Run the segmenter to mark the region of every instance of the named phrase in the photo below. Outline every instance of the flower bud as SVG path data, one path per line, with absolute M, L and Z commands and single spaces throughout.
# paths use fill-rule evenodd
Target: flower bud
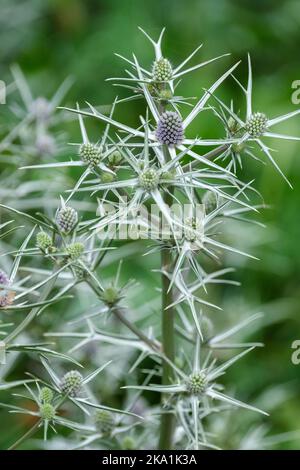
M 51 403 L 54 395 L 52 390 L 51 389 L 47 387 L 43 387 L 40 392 L 39 398 L 42 403 Z
M 170 145 L 177 145 L 181 144 L 184 137 L 184 133 L 182 120 L 180 116 L 176 112 L 172 111 L 166 111 L 161 115 L 156 131 L 156 137 L 161 144 Z
M 231 116 L 230 116 L 227 122 L 227 125 L 230 132 L 232 134 L 236 133 L 239 129 L 239 125 L 237 121 Z
M 267 127 L 268 120 L 265 114 L 259 112 L 255 112 L 257 113 L 252 114 L 246 123 L 246 129 L 250 136 L 256 138 L 254 137 L 259 137 L 266 131 Z
M 97 428 L 101 433 L 105 435 L 109 435 L 113 429 L 115 424 L 113 414 L 106 410 L 97 409 L 94 416 L 95 424 Z
M 192 395 L 201 395 L 205 390 L 207 384 L 207 380 L 205 374 L 201 372 L 200 372 L 190 375 L 189 379 L 186 385 L 188 393 Z
M 108 156 L 108 160 L 110 164 L 110 165 L 115 166 L 119 166 L 123 159 L 123 157 L 120 151 L 116 150 Z
M 78 219 L 78 215 L 76 210 L 69 206 L 68 206 L 60 208 L 57 213 L 56 220 L 58 226 L 62 233 L 67 234 L 71 232 L 74 228 L 77 223 Z
M 167 81 L 171 79 L 173 74 L 172 67 L 168 59 L 162 57 L 154 62 L 152 70 L 152 76 L 154 81 Z
M 40 406 L 40 415 L 42 419 L 47 420 L 49 421 L 54 419 L 55 415 L 55 408 L 49 403 L 45 403 Z
M 112 306 L 118 302 L 120 298 L 120 294 L 118 289 L 117 288 L 113 286 L 109 286 L 103 291 L 101 295 L 101 300 L 102 298 L 103 302 L 109 306 Z
M 151 191 L 156 189 L 159 183 L 160 177 L 158 171 L 154 168 L 148 168 L 143 171 L 142 172 L 139 177 L 139 183 L 141 187 L 147 191 Z
M 104 170 L 101 174 L 101 182 L 105 184 L 113 182 L 115 178 L 115 175 L 109 172 L 105 171 Z
M 72 259 L 70 260 L 74 260 L 74 261 L 80 258 L 84 251 L 84 245 L 80 242 L 75 242 L 75 243 L 68 245 L 66 249 L 68 256 Z
M 82 387 L 83 378 L 81 374 L 76 370 L 72 370 L 64 375 L 61 381 L 60 386 L 61 391 L 66 394 L 72 397 L 75 397 L 79 395 Z
M 232 144 L 231 148 L 234 153 L 240 153 L 244 150 L 246 146 L 244 142 L 240 142 L 242 143 L 236 143 Z
M 80 146 L 79 153 L 80 157 L 82 161 L 92 167 L 97 166 L 100 162 L 102 158 L 103 154 L 101 147 L 91 143 L 84 143 Z
M 164 89 L 159 92 L 159 96 L 160 100 L 165 101 L 170 101 L 172 99 L 173 95 L 172 91 L 169 89 Z
M 135 440 L 131 437 L 130 436 L 126 436 L 122 441 L 121 446 L 123 450 L 135 450 L 136 448 L 136 444 Z
M 45 252 L 50 248 L 52 247 L 52 240 L 51 238 L 46 232 L 42 231 L 38 233 L 36 237 L 36 244 L 38 248 Z

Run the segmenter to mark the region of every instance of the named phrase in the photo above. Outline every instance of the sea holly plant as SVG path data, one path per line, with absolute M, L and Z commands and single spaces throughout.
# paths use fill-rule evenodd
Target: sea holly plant
M 61 160 L 52 154 L 19 170 L 29 178 L 33 171 L 50 173 L 62 168 L 77 167 L 75 182 L 66 181 L 54 210 L 36 213 L 21 211 L 11 205 L 0 204 L 4 219 L 0 226 L 0 235 L 3 264 L 0 273 L 0 311 L 10 319 L 0 324 L 1 348 L 7 361 L 0 383 L 0 392 L 24 386 L 27 394 L 14 393 L 14 397 L 31 404 L 19 406 L 9 401 L 0 405 L 14 413 L 25 413 L 35 418 L 34 425 L 10 447 L 15 448 L 35 437 L 44 439 L 43 448 L 53 448 L 54 443 L 74 449 L 124 449 L 147 448 L 209 449 L 220 448 L 222 438 L 212 432 L 217 416 L 238 410 L 259 416 L 268 414 L 269 410 L 241 400 L 223 385 L 223 376 L 230 367 L 237 368 L 245 355 L 264 345 L 248 340 L 247 329 L 261 318 L 261 314 L 254 314 L 220 331 L 216 328 L 215 316 L 223 308 L 210 296 L 214 285 L 239 285 L 232 275 L 233 269 L 223 265 L 227 253 L 256 260 L 255 253 L 249 253 L 236 243 L 233 232 L 228 238 L 233 223 L 262 225 L 254 217 L 264 206 L 252 180 L 244 173 L 243 159 L 249 156 L 259 161 L 261 152 L 287 181 L 265 140 L 269 137 L 290 140 L 300 138 L 273 132 L 273 126 L 299 114 L 299 110 L 274 118 L 252 107 L 252 66 L 248 56 L 248 81 L 245 87 L 236 76 L 240 62 L 231 64 L 195 101 L 178 92 L 185 89 L 181 80 L 187 75 L 226 58 L 227 54 L 190 66 L 202 46 L 198 46 L 179 66 L 163 54 L 162 44 L 164 29 L 156 41 L 141 29 L 154 50 L 153 63 L 146 65 L 134 55 L 128 58 L 118 55 L 126 64 L 126 76 L 110 79 L 130 96 L 116 98 L 106 115 L 98 106 L 86 103 L 63 109 L 78 120 L 80 138 L 70 145 L 70 159 Z M 149 293 L 150 299 L 137 306 L 134 301 L 137 291 L 146 292 L 148 286 L 126 277 L 126 263 L 133 255 L 145 261 L 145 273 L 149 267 L 147 256 L 155 266 L 151 274 L 160 279 L 160 286 Z M 228 105 L 219 98 L 219 91 L 226 80 L 232 80 L 246 100 L 246 113 L 243 119 L 236 110 L 241 103 L 233 101 Z M 6 380 L 14 367 L 13 354 L 31 354 L 38 366 L 21 380 Z M 130 107 L 132 100 L 142 100 L 144 112 L 136 118 L 136 127 L 117 120 L 119 106 Z M 206 139 L 196 118 L 203 113 L 211 113 L 223 126 L 223 131 L 212 138 Z M 75 300 L 72 317 L 54 316 L 59 307 Z M 121 388 L 124 398 L 118 406 L 106 404 L 105 399 Z M 92 138 L 88 126 L 92 119 L 104 131 Z M 149 391 L 160 397 L 153 406 L 148 405 L 146 395 Z M 46 113 L 45 103 L 35 103 L 35 112 Z M 198 126 L 196 136 L 190 136 L 191 123 Z M 20 243 L 18 235 L 25 226 L 28 231 Z M 25 85 L 19 71 L 15 71 L 17 80 Z M 104 272 L 108 265 L 111 269 L 109 280 Z M 69 430 L 60 435 L 61 425 Z M 221 360 L 223 350 L 228 357 Z

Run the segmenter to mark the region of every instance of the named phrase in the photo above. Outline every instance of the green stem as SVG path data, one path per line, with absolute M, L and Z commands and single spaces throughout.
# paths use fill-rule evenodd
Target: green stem
M 167 308 L 173 301 L 173 296 L 172 287 L 170 290 L 170 281 L 168 277 L 162 273 L 162 346 L 164 355 L 168 358 L 170 362 L 174 362 L 175 358 L 175 336 L 174 313 L 174 308 Z M 159 445 L 159 449 L 171 449 L 174 430 L 174 415 L 171 413 L 163 413 L 161 416 L 160 432 Z M 161 268 L 163 272 L 171 272 L 172 266 L 172 255 L 169 247 L 162 248 L 161 257 Z M 162 382 L 164 386 L 172 383 L 174 379 L 174 372 L 169 362 L 164 361 L 163 363 Z M 172 192 L 164 194 L 164 201 L 166 205 L 171 206 L 173 201 Z M 170 158 L 168 149 L 164 146 L 164 153 L 166 161 Z M 165 399 L 165 398 L 162 394 L 162 405 Z
M 15 450 L 21 443 L 34 434 L 37 430 L 41 422 L 41 420 L 38 420 L 28 431 L 11 446 L 7 449 L 10 450 Z

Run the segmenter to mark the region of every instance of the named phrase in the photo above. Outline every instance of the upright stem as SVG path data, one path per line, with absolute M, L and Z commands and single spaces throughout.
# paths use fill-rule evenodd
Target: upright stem
M 10 450 L 14 450 L 28 438 L 34 434 L 38 429 L 39 426 L 41 422 L 40 418 L 28 431 L 11 446 L 7 449 Z
M 163 272 L 170 272 L 172 267 L 172 256 L 169 247 L 162 248 L 161 257 L 162 281 L 162 321 L 161 325 L 162 329 L 161 335 L 162 339 L 162 349 L 165 356 L 172 362 L 174 362 L 175 356 L 175 338 L 174 315 L 174 309 L 172 308 L 165 309 L 173 302 L 173 296 L 172 287 L 169 291 L 170 282 L 169 278 Z M 160 435 L 159 442 L 159 449 L 171 449 L 172 445 L 174 428 L 174 415 L 171 413 L 163 413 L 161 416 Z M 174 378 L 174 372 L 169 362 L 164 361 L 162 365 L 163 370 L 162 375 L 162 381 L 163 385 L 171 384 Z M 169 187 L 170 193 L 165 193 L 164 198 L 165 205 L 171 206 L 173 201 L 172 197 L 172 193 Z M 164 153 L 166 161 L 170 158 L 168 149 L 164 146 Z M 166 397 L 162 396 L 162 405 Z

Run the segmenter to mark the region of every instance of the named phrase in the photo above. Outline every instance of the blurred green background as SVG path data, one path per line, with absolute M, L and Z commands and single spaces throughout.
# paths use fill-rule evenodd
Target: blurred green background
M 114 88 L 105 78 L 124 75 L 123 62 L 112 54 L 117 52 L 128 57 L 132 51 L 138 55 L 142 64 L 149 67 L 153 59 L 151 46 L 136 27 L 141 26 L 153 37 L 157 37 L 163 25 L 167 28 L 164 45 L 164 54 L 175 66 L 200 43 L 204 45 L 197 57 L 202 61 L 227 52 L 232 55 L 188 76 L 179 90 L 186 96 L 199 96 L 203 88 L 214 81 L 231 64 L 241 58 L 242 62 L 238 72 L 239 78 L 245 82 L 247 78 L 246 53 L 251 52 L 254 75 L 254 108 L 272 117 L 297 109 L 291 101 L 292 82 L 300 78 L 299 48 L 300 38 L 300 3 L 296 0 L 157 0 L 145 2 L 137 0 L 0 0 L 0 77 L 10 83 L 10 64 L 19 63 L 35 95 L 51 97 L 61 82 L 68 76 L 74 77 L 74 84 L 63 103 L 74 106 L 76 101 L 83 105 L 85 100 L 95 105 L 106 105 L 111 103 L 116 94 L 125 98 L 127 91 Z M 247 261 L 228 255 L 225 264 L 237 266 L 235 278 L 242 282 L 241 288 L 226 287 L 215 291 L 224 310 L 215 321 L 225 326 L 256 311 L 264 312 L 264 318 L 253 332 L 251 339 L 265 342 L 265 348 L 252 353 L 226 375 L 225 382 L 235 386 L 239 397 L 253 401 L 260 393 L 271 389 L 270 394 L 264 397 L 267 410 L 275 395 L 271 388 L 284 384 L 288 391 L 265 422 L 275 434 L 300 429 L 300 367 L 291 363 L 291 343 L 300 337 L 300 252 L 299 248 L 300 232 L 299 213 L 300 191 L 300 145 L 296 142 L 269 142 L 277 150 L 276 159 L 295 187 L 292 191 L 270 165 L 245 162 L 244 180 L 255 178 L 257 188 L 270 207 L 259 216 L 259 220 L 267 224 L 265 229 L 249 225 L 238 228 L 240 246 L 250 249 L 261 261 Z M 152 273 L 144 273 L 143 261 L 134 257 L 125 270 L 124 276 L 139 273 L 139 281 L 148 283 L 149 290 L 146 296 L 151 298 L 151 286 L 157 285 L 159 279 Z M 118 118 L 130 124 L 136 124 L 143 107 L 139 100 L 119 107 Z M 244 104 L 233 80 L 227 80 L 218 93 L 227 103 L 236 98 L 236 109 L 244 110 Z M 204 136 L 215 135 L 214 121 L 204 113 L 191 130 Z M 280 128 L 288 134 L 300 136 L 300 118 L 296 117 Z M 7 415 L 0 413 L 0 448 L 13 439 L 12 432 L 3 437 Z M 64 124 L 75 142 L 79 139 L 77 123 Z M 281 446 L 300 449 L 300 437 Z M 90 123 L 91 132 L 100 132 L 95 123 Z M 20 434 L 20 428 L 17 424 L 13 429 Z M 137 302 L 142 304 L 143 292 Z

